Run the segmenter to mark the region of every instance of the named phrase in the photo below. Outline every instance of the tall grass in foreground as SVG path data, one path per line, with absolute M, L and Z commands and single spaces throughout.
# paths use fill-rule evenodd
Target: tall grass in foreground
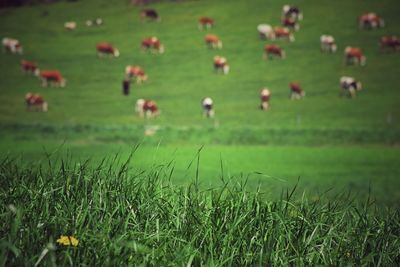
M 6 158 L 0 162 L 0 266 L 127 266 L 199 266 L 203 265 L 214 266 L 313 266 L 317 265 L 362 266 L 392 266 L 400 264 L 400 221 L 399 210 L 379 210 L 367 201 L 365 205 L 353 204 L 349 199 L 308 201 L 306 197 L 293 199 L 293 191 L 289 191 L 278 201 L 267 201 L 260 192 L 246 192 L 245 185 L 226 182 L 217 189 L 201 191 L 198 182 L 198 172 L 194 176 L 194 182 L 188 186 L 176 187 L 169 182 L 173 172 L 173 165 L 159 166 L 142 172 L 129 170 L 126 163 L 121 163 L 115 159 L 103 162 L 94 168 L 85 162 L 80 164 L 61 163 L 44 167 L 36 165 L 23 165 L 14 159 Z M 78 247 L 59 245 L 56 241 L 61 235 L 72 236 L 79 240 Z

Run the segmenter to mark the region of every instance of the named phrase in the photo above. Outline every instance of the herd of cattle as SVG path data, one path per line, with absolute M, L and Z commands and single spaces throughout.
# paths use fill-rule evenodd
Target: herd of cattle
M 296 6 L 285 5 L 282 9 L 282 26 L 274 27 L 268 24 L 258 24 L 257 30 L 261 39 L 274 40 L 278 38 L 287 40 L 291 42 L 295 41 L 294 32 L 300 30 L 300 22 L 303 18 L 302 12 Z M 36 63 L 28 60 L 21 60 L 21 70 L 39 77 L 43 87 L 52 86 L 62 87 L 66 86 L 66 80 L 58 70 L 40 70 Z M 123 82 L 123 90 L 125 94 L 129 94 L 130 82 L 141 83 L 148 79 L 144 70 L 139 66 L 129 66 L 125 67 L 125 78 Z M 141 117 L 153 117 L 159 115 L 159 108 L 154 100 L 137 99 L 135 109 Z M 341 95 L 355 97 L 357 92 L 362 89 L 361 83 L 352 77 L 340 77 Z M 365 65 L 367 59 L 359 47 L 349 47 L 344 48 L 344 57 L 346 64 Z M 384 20 L 374 13 L 367 13 L 359 17 L 359 27 L 365 29 L 372 29 L 384 27 Z M 40 110 L 44 112 L 48 110 L 48 103 L 38 94 L 26 93 L 25 100 L 29 111 Z M 146 51 L 163 54 L 164 46 L 156 36 L 144 38 L 141 43 L 141 48 Z M 111 44 L 106 42 L 96 44 L 97 57 L 118 57 L 121 52 Z M 284 59 L 286 55 L 285 51 L 277 44 L 267 44 L 264 48 L 264 60 L 276 58 Z M 3 51 L 15 54 L 23 54 L 23 47 L 18 40 L 11 38 L 2 38 Z M 400 51 L 400 38 L 396 36 L 382 36 L 380 42 L 381 49 Z M 337 47 L 334 37 L 330 35 L 321 35 L 320 40 L 320 46 L 321 52 L 333 53 L 337 51 Z M 214 69 L 216 73 L 228 74 L 230 69 L 227 58 L 217 55 L 213 59 Z M 289 82 L 290 99 L 300 99 L 306 95 L 299 82 Z M 206 34 L 204 39 L 206 45 L 211 49 L 222 49 L 223 43 L 216 34 Z M 213 107 L 213 100 L 209 97 L 204 97 L 201 103 L 205 117 L 213 117 L 215 113 Z M 162 21 L 159 15 L 154 9 L 146 9 L 141 11 L 140 16 L 141 20 Z M 267 87 L 261 89 L 260 94 L 261 103 L 260 108 L 264 110 L 268 110 L 271 93 Z M 208 17 L 201 17 L 197 23 L 200 30 L 211 29 L 215 24 L 215 19 Z M 86 26 L 103 25 L 103 19 L 98 18 L 93 20 L 86 20 Z M 76 22 L 70 21 L 63 24 L 66 30 L 75 30 L 77 26 Z

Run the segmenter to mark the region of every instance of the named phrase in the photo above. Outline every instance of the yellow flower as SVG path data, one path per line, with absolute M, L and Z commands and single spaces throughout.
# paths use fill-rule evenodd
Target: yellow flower
M 68 246 L 71 245 L 76 247 L 77 245 L 78 247 L 79 241 L 79 240 L 72 236 L 67 236 L 61 235 L 61 236 L 58 240 L 57 238 L 57 243 L 61 244 L 62 245 Z

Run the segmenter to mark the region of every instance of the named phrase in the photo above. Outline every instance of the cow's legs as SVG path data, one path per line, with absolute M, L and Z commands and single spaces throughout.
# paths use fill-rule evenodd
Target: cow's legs
M 42 79 L 42 87 L 47 87 L 48 86 L 48 82 L 47 79 L 43 78 Z

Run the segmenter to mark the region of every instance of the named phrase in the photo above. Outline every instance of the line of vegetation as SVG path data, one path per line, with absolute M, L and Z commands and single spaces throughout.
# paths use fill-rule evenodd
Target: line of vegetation
M 172 143 L 186 144 L 203 143 L 221 145 L 312 145 L 344 145 L 353 144 L 357 145 L 370 144 L 395 145 L 400 144 L 400 129 L 394 128 L 368 129 L 344 129 L 308 128 L 276 128 L 254 127 L 227 127 L 199 126 L 177 127 L 168 126 L 164 127 L 160 127 L 156 125 L 113 125 L 105 126 L 79 124 L 73 125 L 29 124 L 16 124 L 0 124 L 0 136 L 6 138 L 10 138 L 17 141 L 26 140 L 57 140 L 82 140 L 88 143 L 93 142 L 100 142 L 107 143 L 118 142 L 135 143 L 158 144 L 161 138 L 165 144 Z M 153 138 L 146 138 L 146 132 L 150 132 Z
M 92 167 L 88 161 L 73 165 L 69 160 L 49 160 L 46 167 L 6 157 L 0 161 L 0 214 L 2 223 L 0 227 L 0 266 L 128 266 L 319 266 L 395 266 L 400 264 L 400 210 L 379 209 L 367 199 L 364 205 L 353 203 L 350 197 L 338 196 L 335 200 L 322 199 L 310 201 L 305 197 L 296 197 L 296 188 L 284 193 L 279 201 L 268 201 L 260 191 L 246 192 L 246 183 L 234 184 L 225 175 L 221 164 L 222 186 L 211 190 L 200 190 L 198 171 L 193 174 L 193 181 L 189 186 L 177 187 L 170 183 L 174 168 L 172 163 L 139 172 L 130 169 L 132 157 L 125 161 L 116 156 L 102 161 L 97 167 Z

